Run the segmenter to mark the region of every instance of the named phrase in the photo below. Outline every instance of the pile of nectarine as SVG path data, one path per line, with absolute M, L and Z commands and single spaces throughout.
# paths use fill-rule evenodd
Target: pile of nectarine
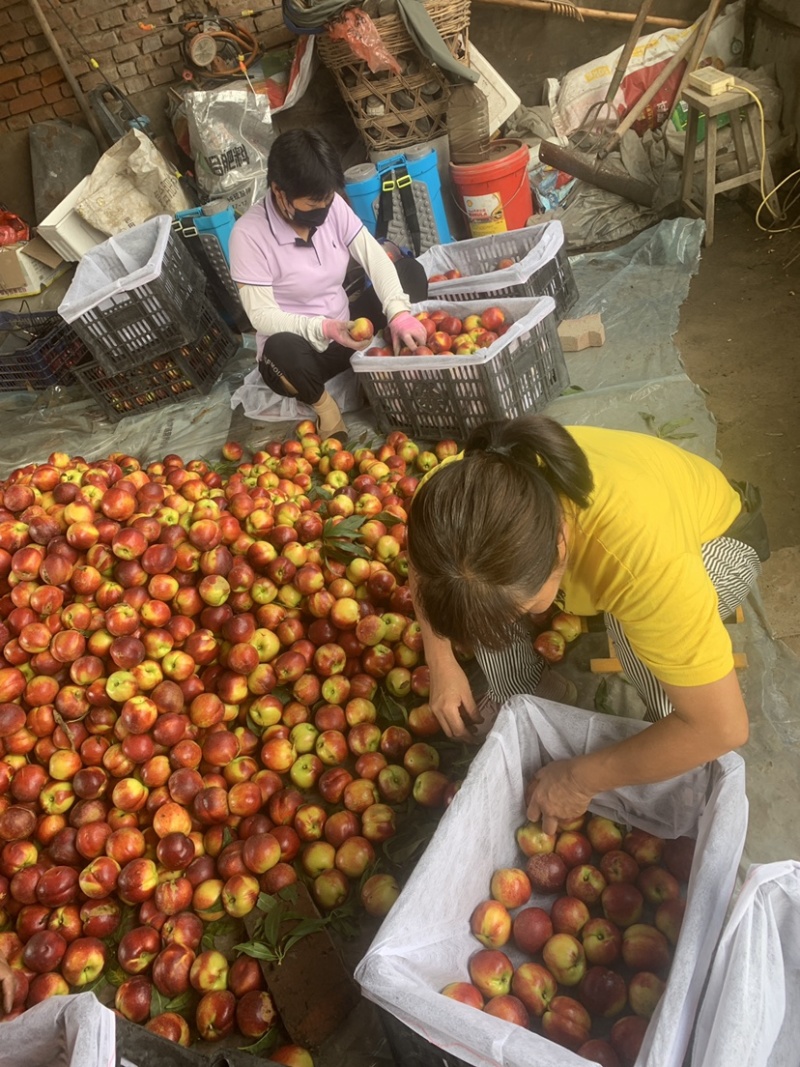
M 480 349 L 488 347 L 507 331 L 512 322 L 500 307 L 489 307 L 479 313 L 469 314 L 462 319 L 442 308 L 418 313 L 416 317 L 425 327 L 427 334 L 427 343 L 412 350 L 406 348 L 400 349 L 399 355 L 431 356 L 436 355 L 459 356 L 472 355 Z M 365 356 L 393 356 L 393 350 L 387 342 L 370 348 L 365 352 Z
M 293 439 L 270 443 L 246 461 L 240 444 L 227 442 L 222 467 L 173 455 L 148 464 L 120 453 L 92 461 L 62 452 L 15 470 L 0 485 L 0 952 L 15 973 L 13 1016 L 50 996 L 86 989 L 106 975 L 105 995 L 122 1014 L 182 1043 L 220 1039 L 235 1030 L 255 1041 L 272 1028 L 275 1014 L 256 959 L 226 957 L 214 942 L 214 923 L 239 921 L 267 897 L 301 879 L 322 911 L 331 912 L 348 900 L 375 916 L 386 914 L 400 890 L 391 872 L 378 870 L 382 847 L 405 812 L 443 808 L 457 787 L 440 768 L 439 725 L 428 704 L 429 677 L 407 581 L 406 526 L 408 504 L 422 474 L 459 449 L 451 440 L 426 451 L 399 432 L 371 449 L 318 438 L 313 423 L 301 423 Z
M 441 993 L 504 1020 L 531 1029 L 605 1067 L 633 1067 L 649 1021 L 664 990 L 685 907 L 684 893 L 691 867 L 695 841 L 685 837 L 667 841 L 637 828 L 626 830 L 607 818 L 588 814 L 551 836 L 537 823 L 525 823 L 515 834 L 522 854 L 518 866 L 493 871 L 488 898 L 477 904 L 470 918 L 470 930 L 483 947 L 468 959 L 469 981 L 453 981 Z

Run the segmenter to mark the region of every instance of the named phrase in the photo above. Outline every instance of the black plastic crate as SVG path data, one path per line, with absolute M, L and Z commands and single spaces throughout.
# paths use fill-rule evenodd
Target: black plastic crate
M 577 301 L 579 294 L 564 245 L 563 230 L 560 223 L 543 223 L 520 229 L 434 247 L 419 259 L 429 274 L 441 273 L 447 269 L 459 269 L 462 277 L 429 284 L 429 299 L 464 301 L 473 298 L 488 299 L 529 298 L 546 295 L 555 299 L 557 319 L 563 319 Z M 508 257 L 515 261 L 512 268 L 497 269 L 498 261 Z M 525 276 L 523 280 L 517 280 L 521 271 Z
M 237 1048 L 225 1047 L 221 1049 L 215 1049 L 207 1043 L 200 1043 L 195 1047 L 186 1048 L 149 1031 L 142 1025 L 134 1024 L 118 1014 L 115 1021 L 116 1037 L 116 1067 L 121 1067 L 125 1063 L 141 1067 L 209 1067 L 267 1067 L 271 1064 L 278 1067 L 272 1059 L 252 1055 Z M 241 1039 L 252 1044 L 254 1039 Z
M 240 333 L 254 330 L 241 303 L 238 286 L 231 276 L 227 254 L 229 232 L 224 227 L 228 220 L 222 213 L 205 215 L 198 211 L 178 213 L 173 224 L 173 229 L 203 271 L 206 278 L 208 295 L 212 298 L 226 321 Z
M 0 312 L 0 392 L 6 392 L 30 389 L 41 391 L 55 385 L 68 385 L 74 382 L 73 367 L 91 357 L 86 345 L 70 326 L 54 312 L 16 313 Z
M 378 1008 L 385 1035 L 397 1067 L 470 1067 L 466 1062 L 430 1043 L 387 1011 Z
M 496 355 L 482 363 L 479 357 L 438 356 L 384 357 L 355 356 L 351 362 L 382 432 L 400 429 L 414 438 L 431 439 L 450 437 L 463 441 L 473 429 L 485 422 L 539 411 L 567 387 L 570 379 L 559 338 L 551 298 L 539 298 L 529 301 L 509 301 L 500 307 L 513 309 L 526 308 L 526 314 L 512 316 L 527 327 L 520 337 L 502 338 Z M 415 305 L 416 310 L 448 308 L 451 314 L 479 313 L 492 303 L 472 300 L 464 307 L 438 300 Z
M 76 376 L 85 389 L 97 402 L 111 421 L 162 407 L 193 395 L 208 393 L 227 363 L 237 353 L 239 342 L 214 308 L 210 300 L 205 299 L 199 313 L 200 330 L 192 341 L 170 352 L 111 375 L 99 362 L 75 369 Z
M 82 313 L 71 325 L 85 341 L 96 361 L 109 372 L 113 373 L 162 355 L 190 342 L 196 336 L 198 319 L 205 297 L 206 282 L 204 272 L 180 240 L 170 234 L 158 277 L 126 291 L 121 291 L 94 307 Z

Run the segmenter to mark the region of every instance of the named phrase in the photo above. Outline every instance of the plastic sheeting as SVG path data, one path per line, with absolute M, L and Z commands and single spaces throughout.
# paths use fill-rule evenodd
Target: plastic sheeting
M 228 437 L 230 422 L 230 385 L 223 379 L 206 395 L 183 401 L 167 409 L 162 408 L 113 423 L 104 418 L 90 400 L 75 397 L 70 390 L 52 391 L 34 399 L 25 393 L 0 394 L 0 417 L 4 430 L 0 438 L 0 477 L 5 477 L 14 468 L 29 462 L 44 462 L 52 451 L 64 451 L 90 460 L 103 458 L 113 451 L 131 454 L 145 463 L 162 459 L 165 454 L 174 453 L 187 459 L 205 456 L 215 458 Z
M 572 384 L 588 392 L 611 386 L 651 383 L 684 371 L 673 337 L 678 327 L 680 307 L 687 295 L 692 275 L 697 272 L 704 229 L 702 221 L 681 218 L 662 223 L 636 236 L 622 247 L 608 252 L 583 254 L 572 258 L 571 263 L 580 298 L 570 315 L 574 319 L 593 312 L 601 314 L 606 333 L 605 346 L 567 354 Z
M 439 992 L 448 982 L 467 980 L 467 961 L 477 947 L 468 927 L 474 906 L 485 898 L 492 871 L 517 864 L 519 853 L 513 832 L 525 819 L 524 786 L 539 767 L 550 760 L 568 758 L 612 744 L 648 727 L 522 696 L 507 702 L 427 849 L 355 974 L 366 995 L 431 1041 L 477 1067 L 577 1067 L 585 1061 L 573 1053 L 529 1031 L 440 996 Z M 689 882 L 685 918 L 665 990 L 636 1063 L 641 1067 L 680 1067 L 689 1042 L 694 1015 L 732 891 L 747 824 L 743 761 L 730 753 L 719 760 L 670 781 L 599 794 L 592 803 L 592 812 L 664 837 L 691 836 L 698 840 Z M 534 893 L 530 904 L 545 904 L 550 900 Z M 515 964 L 520 958 L 515 948 L 504 947 Z
M 241 405 L 245 417 L 258 421 L 269 422 L 297 421 L 304 419 L 317 419 L 312 407 L 292 397 L 286 397 L 276 393 L 264 382 L 258 367 L 254 367 L 231 397 L 230 404 L 233 409 Z M 325 383 L 326 390 L 344 413 L 356 410 L 363 404 L 361 389 L 355 374 L 349 368 Z

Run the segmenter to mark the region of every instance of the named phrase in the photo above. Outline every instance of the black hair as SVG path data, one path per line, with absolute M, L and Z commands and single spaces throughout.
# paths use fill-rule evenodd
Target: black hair
M 305 197 L 315 200 L 325 200 L 331 193 L 344 188 L 344 174 L 336 149 L 324 135 L 313 129 L 293 129 L 279 135 L 273 143 L 268 156 L 267 175 L 269 184 L 274 182 L 290 200 Z
M 585 453 L 561 425 L 545 416 L 528 415 L 515 419 L 484 424 L 470 434 L 463 458 L 435 471 L 415 495 L 410 510 L 408 528 L 408 553 L 415 576 L 415 599 L 435 633 L 463 646 L 503 647 L 527 605 L 548 580 L 559 563 L 563 518 L 562 497 L 585 509 L 593 489 L 593 477 Z

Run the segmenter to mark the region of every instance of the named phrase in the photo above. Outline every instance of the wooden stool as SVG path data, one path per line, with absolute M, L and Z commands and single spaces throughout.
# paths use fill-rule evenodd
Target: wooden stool
M 595 673 L 620 673 L 624 670 L 617 656 L 612 637 L 607 634 L 608 648 L 608 654 L 604 657 L 590 659 L 590 672 Z M 746 653 L 735 652 L 733 656 L 734 666 L 737 670 L 745 670 L 749 666 Z M 724 620 L 725 624 L 742 624 L 744 620 L 744 613 L 741 606 L 737 606 L 734 615 Z M 590 628 L 586 619 L 582 618 L 581 632 L 590 632 Z
M 704 242 L 707 247 L 713 243 L 715 198 L 717 193 L 750 184 L 760 190 L 761 121 L 757 106 L 753 98 L 739 88 L 714 96 L 706 95 L 687 87 L 682 94 L 688 106 L 688 117 L 682 175 L 681 200 L 684 207 L 692 214 L 705 218 L 706 228 Z M 692 199 L 692 193 L 699 114 L 706 116 L 704 183 L 703 205 L 698 205 Z M 729 113 L 735 151 L 717 156 L 717 116 Z M 743 130 L 745 120 L 748 125 L 759 163 L 757 169 L 749 170 Z M 718 165 L 735 158 L 739 169 L 738 176 L 719 182 L 715 179 Z M 774 181 L 768 159 L 764 160 L 764 196 L 774 189 Z M 771 199 L 767 205 L 774 217 L 779 214 Z M 755 87 L 737 79 L 737 85 L 745 85 L 756 93 Z

